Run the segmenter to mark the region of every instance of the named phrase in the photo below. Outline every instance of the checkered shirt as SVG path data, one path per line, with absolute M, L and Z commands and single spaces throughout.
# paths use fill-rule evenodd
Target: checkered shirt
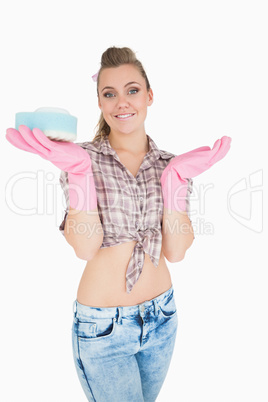
M 137 241 L 129 261 L 126 274 L 126 292 L 130 292 L 140 276 L 144 263 L 145 252 L 149 254 L 152 262 L 156 268 L 159 262 L 162 242 L 162 234 L 163 200 L 160 179 L 162 172 L 175 155 L 159 149 L 149 135 L 147 135 L 149 150 L 145 156 L 137 174 L 134 178 L 130 171 L 121 163 L 116 151 L 111 146 L 107 136 L 92 142 L 76 143 L 88 152 L 90 156 L 97 197 L 97 207 L 104 234 L 103 242 L 100 248 L 104 248 L 121 244 L 125 242 Z M 69 195 L 68 172 L 61 171 L 60 183 L 64 192 L 67 206 L 64 219 L 59 228 L 63 235 L 65 222 L 69 209 Z M 188 179 L 188 195 L 190 194 L 192 181 Z M 187 196 L 186 205 L 189 210 L 189 201 Z

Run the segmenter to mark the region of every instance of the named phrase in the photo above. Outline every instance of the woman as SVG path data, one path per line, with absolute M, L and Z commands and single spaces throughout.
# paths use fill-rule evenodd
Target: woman
M 155 401 L 166 376 L 174 348 L 178 322 L 172 282 L 165 258 L 170 262 L 181 261 L 194 238 L 191 222 L 188 216 L 188 197 L 191 191 L 192 177 L 207 169 L 226 154 L 229 144 L 226 137 L 216 143 L 212 149 L 204 147 L 179 156 L 158 149 L 151 137 L 146 134 L 144 125 L 148 108 L 153 102 L 153 93 L 142 65 L 129 48 L 111 47 L 103 53 L 97 80 L 98 103 L 101 113 L 97 134 L 92 141 L 76 144 L 51 141 L 39 130 L 20 126 L 19 131 L 8 129 L 7 139 L 17 147 L 36 153 L 52 162 L 62 170 L 60 181 L 66 197 L 67 209 L 60 229 L 78 257 L 87 261 L 74 304 L 74 316 L 72 332 L 74 360 L 80 382 L 89 401 Z

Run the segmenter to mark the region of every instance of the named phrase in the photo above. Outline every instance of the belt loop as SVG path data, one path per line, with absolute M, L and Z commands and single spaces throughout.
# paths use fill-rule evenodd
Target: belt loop
M 76 299 L 73 303 L 73 310 L 74 316 L 76 316 L 77 310 L 77 302 Z
M 158 315 L 159 313 L 159 307 L 156 299 L 154 299 L 155 313 L 155 315 Z
M 122 307 L 118 307 L 118 317 L 117 322 L 118 324 L 122 324 Z

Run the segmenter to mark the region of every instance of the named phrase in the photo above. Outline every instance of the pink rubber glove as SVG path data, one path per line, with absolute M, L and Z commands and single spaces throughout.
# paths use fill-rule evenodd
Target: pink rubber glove
M 26 125 L 20 125 L 18 130 L 11 128 L 7 129 L 6 134 L 6 139 L 14 146 L 25 151 L 37 154 L 43 158 L 50 161 L 57 167 L 64 171 L 68 172 L 70 206 L 75 209 L 89 211 L 97 208 L 97 201 L 95 185 L 91 167 L 91 160 L 89 155 L 85 150 L 75 143 L 50 140 L 45 135 L 40 129 L 35 128 L 31 131 Z
M 161 183 L 164 203 L 164 207 L 170 210 L 182 211 L 186 211 L 186 199 L 188 183 L 188 179 L 197 176 L 207 170 L 226 155 L 230 148 L 231 138 L 226 136 L 224 136 L 216 141 L 212 149 L 209 147 L 201 147 L 173 158 L 164 170 L 160 178 Z

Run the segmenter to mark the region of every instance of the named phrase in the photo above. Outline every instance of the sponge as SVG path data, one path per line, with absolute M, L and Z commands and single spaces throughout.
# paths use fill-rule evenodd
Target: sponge
M 64 141 L 71 142 L 76 140 L 77 134 L 77 118 L 70 115 L 68 111 L 64 109 L 48 107 L 43 107 L 38 109 L 34 112 L 22 112 L 16 113 L 15 118 L 15 126 L 17 130 L 20 125 L 25 125 L 31 129 L 35 128 L 39 128 L 46 136 L 52 140 Z

